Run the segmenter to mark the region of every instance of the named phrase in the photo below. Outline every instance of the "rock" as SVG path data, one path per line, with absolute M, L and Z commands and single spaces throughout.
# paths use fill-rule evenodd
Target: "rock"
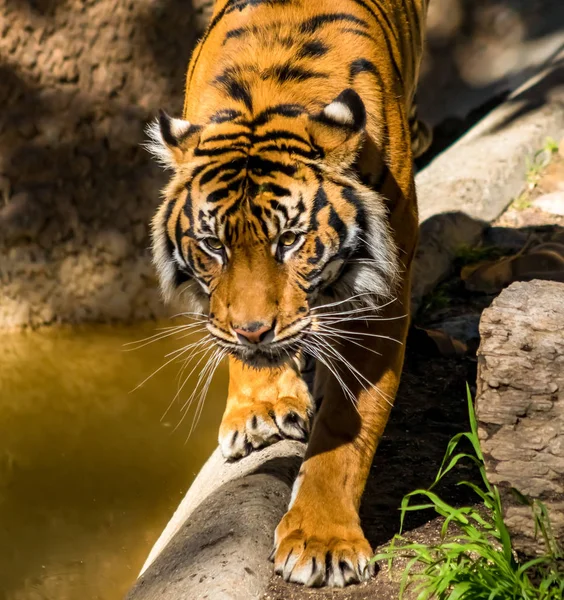
M 564 504 L 564 335 L 564 283 L 535 280 L 527 283 L 514 283 L 500 294 L 489 308 L 484 310 L 480 324 L 481 343 L 478 353 L 478 379 L 476 410 L 480 428 L 480 435 L 489 481 L 499 487 L 514 547 L 525 554 L 532 555 L 543 552 L 543 543 L 533 537 L 534 525 L 530 508 L 519 505 L 511 490 L 512 486 L 529 498 L 542 500 L 548 508 L 556 538 L 564 543 L 564 519 L 562 511 Z
M 535 199 L 532 204 L 543 211 L 555 215 L 564 216 L 564 191 L 559 192 L 554 192 L 547 194 L 545 194 Z

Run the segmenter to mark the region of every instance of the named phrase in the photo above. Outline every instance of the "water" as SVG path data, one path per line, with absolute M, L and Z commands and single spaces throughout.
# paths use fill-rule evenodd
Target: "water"
M 192 415 L 175 430 L 181 416 L 179 401 L 161 420 L 178 387 L 176 377 L 180 364 L 170 365 L 135 392 L 130 391 L 163 362 L 163 354 L 191 340 L 157 342 L 139 350 L 124 352 L 123 344 L 153 334 L 155 323 L 131 327 L 94 326 L 1 334 L 0 349 L 0 596 L 1 600 L 120 600 L 133 582 L 150 549 L 198 471 L 215 446 L 226 394 L 227 368 L 222 364 L 213 381 L 198 427 L 187 442 Z M 186 399 L 192 391 L 187 387 L 181 398 Z

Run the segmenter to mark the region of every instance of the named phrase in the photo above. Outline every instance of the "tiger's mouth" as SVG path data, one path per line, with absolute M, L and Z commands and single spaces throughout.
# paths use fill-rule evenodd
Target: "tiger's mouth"
M 257 368 L 265 367 L 276 368 L 293 361 L 298 353 L 302 349 L 306 334 L 312 324 L 309 318 L 299 319 L 300 323 L 282 338 L 274 338 L 265 342 L 253 343 L 247 343 L 238 339 L 235 335 L 223 328 L 218 328 L 216 324 L 209 322 L 207 327 L 214 339 L 216 345 L 249 366 Z

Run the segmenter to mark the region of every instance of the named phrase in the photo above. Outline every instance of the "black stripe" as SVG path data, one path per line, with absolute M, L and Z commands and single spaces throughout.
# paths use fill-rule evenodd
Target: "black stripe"
M 251 32 L 252 28 L 245 27 L 241 27 L 228 31 L 227 33 L 223 43 L 225 44 L 229 39 L 238 38 L 243 36 Z
M 346 201 L 354 206 L 356 210 L 356 222 L 358 227 L 363 231 L 367 231 L 367 224 L 366 213 L 364 205 L 361 199 L 357 196 L 356 192 L 353 188 L 349 187 L 344 187 L 341 192 L 342 196 Z
M 175 200 L 170 200 L 167 206 L 165 213 L 164 226 L 165 230 L 164 232 L 166 239 L 166 245 L 168 254 L 171 259 L 175 248 L 173 242 L 170 238 L 168 234 L 168 223 L 172 215 L 176 202 Z
M 310 145 L 306 139 L 299 135 L 283 129 L 272 129 L 264 134 L 260 135 L 253 135 L 251 140 L 253 144 L 271 141 L 294 140 L 304 144 L 305 146 L 310 147 Z
M 186 185 L 187 193 L 186 198 L 183 207 L 183 211 L 185 215 L 188 219 L 190 226 L 192 226 L 193 216 L 193 206 L 192 197 L 190 189 L 189 184 Z
M 305 275 L 306 280 L 310 281 L 317 277 L 322 273 L 324 268 L 325 268 L 325 265 L 316 268 L 314 268 Z
M 207 150 L 198 147 L 194 151 L 194 156 L 206 156 L 204 157 L 220 156 L 226 154 L 237 152 L 246 154 L 248 150 L 248 145 L 236 144 L 232 144 L 230 145 L 221 147 Z
M 307 42 L 306 42 L 298 52 L 297 55 L 298 58 L 311 58 L 320 57 L 324 55 L 329 51 L 329 47 L 320 40 L 312 40 Z
M 375 39 L 368 33 L 364 31 L 352 28 L 342 28 L 339 30 L 343 33 L 349 33 L 369 39 L 375 43 Z
M 376 66 L 370 61 L 366 59 L 360 58 L 362 59 L 357 59 L 350 64 L 349 69 L 349 75 L 351 79 L 360 73 L 364 72 L 368 72 L 375 75 L 378 73 Z
M 202 186 L 206 184 L 212 180 L 218 175 L 227 169 L 234 170 L 238 172 L 244 169 L 246 164 L 246 158 L 240 158 L 232 161 L 226 164 L 220 164 L 214 167 L 210 168 L 207 172 L 203 174 L 199 181 L 199 185 Z
M 237 10 L 241 11 L 248 6 L 254 7 L 262 5 L 273 5 L 280 4 L 282 5 L 290 3 L 293 0 L 238 0 L 238 3 L 230 7 L 225 13 L 228 14 Z
M 179 251 L 182 249 L 182 243 L 183 231 L 181 225 L 181 220 L 179 215 L 178 217 L 175 226 L 175 239 L 176 245 Z
M 328 13 L 314 16 L 304 21 L 300 24 L 299 31 L 302 33 L 313 33 L 322 26 L 328 23 L 332 23 L 342 21 L 347 21 L 368 28 L 368 24 L 363 20 L 353 15 L 346 13 Z
M 318 263 L 323 258 L 325 251 L 325 246 L 320 238 L 315 238 L 315 254 L 308 258 L 308 263 L 314 265 Z
M 174 282 L 176 287 L 178 287 L 183 284 L 187 282 L 191 279 L 191 275 L 186 272 L 178 267 L 175 270 L 175 280 Z
M 268 227 L 264 221 L 262 207 L 254 203 L 250 203 L 251 212 L 255 217 L 259 223 L 263 234 L 267 237 L 269 236 Z M 254 225 L 251 221 L 248 224 Z
M 222 109 L 217 112 L 211 117 L 210 122 L 215 123 L 221 123 L 234 120 L 243 115 L 241 112 L 233 109 Z
M 270 174 L 274 172 L 280 172 L 291 177 L 296 173 L 297 168 L 293 165 L 287 165 L 276 161 L 272 161 L 258 156 L 250 156 L 248 163 L 248 170 L 257 174 L 264 175 Z
M 230 206 L 226 208 L 224 206 L 223 218 L 226 219 L 233 215 L 235 213 L 240 209 L 240 201 L 239 203 L 240 198 L 232 202 Z
M 302 105 L 294 104 L 280 104 L 268 108 L 261 112 L 253 121 L 253 125 L 256 127 L 263 125 L 269 121 L 271 117 L 276 115 L 293 118 L 298 116 L 304 112 L 304 108 Z
M 225 187 L 214 191 L 210 193 L 207 197 L 207 202 L 214 203 L 221 201 L 228 197 L 230 193 L 239 189 L 244 178 L 243 175 L 235 180 Z
M 204 139 L 199 143 L 203 144 L 207 144 L 208 142 L 221 141 L 225 141 L 237 139 L 240 137 L 245 136 L 248 140 L 249 134 L 247 131 L 241 131 L 241 132 L 226 134 L 221 134 L 213 136 Z
M 263 34 L 280 28 L 282 24 L 280 21 L 273 21 L 273 22 L 266 24 L 247 26 L 236 28 L 228 31 L 222 45 L 224 45 L 231 39 L 237 39 L 251 34 L 255 35 L 259 33 Z M 283 39 L 278 41 L 283 43 Z
M 230 165 L 229 168 L 226 168 L 225 172 L 220 176 L 218 181 L 222 182 L 226 182 L 231 181 L 234 177 L 238 175 L 241 169 L 236 169 L 231 167 L 232 163 L 227 163 Z M 246 158 L 245 161 L 246 163 Z
M 288 215 L 288 210 L 286 206 L 275 199 L 274 199 L 270 201 L 270 203 L 273 209 L 278 211 L 283 214 L 286 223 L 288 222 L 289 214 Z
M 291 195 L 291 194 L 290 190 L 282 186 L 273 183 L 269 183 L 268 186 L 268 191 L 278 197 L 286 197 Z
M 343 244 L 346 239 L 348 229 L 346 225 L 332 206 L 330 208 L 329 224 L 337 233 L 339 237 L 340 243 Z
M 320 185 L 316 193 L 313 204 L 310 220 L 310 229 L 317 230 L 319 223 L 317 218 L 318 214 L 324 207 L 328 205 L 328 201 L 326 193 L 322 186 Z
M 278 152 L 285 152 L 289 154 L 302 157 L 306 159 L 312 159 L 319 158 L 319 153 L 314 150 L 306 151 L 299 147 L 292 145 L 283 143 L 279 145 L 273 144 L 259 147 L 261 152 L 267 152 L 271 151 Z
M 247 81 L 240 79 L 241 74 L 241 70 L 230 67 L 214 79 L 214 84 L 225 91 L 233 100 L 243 102 L 249 111 L 252 111 L 252 100 L 250 87 Z
M 264 70 L 261 74 L 261 79 L 276 79 L 279 83 L 283 83 L 291 81 L 304 81 L 315 78 L 328 78 L 328 74 L 308 70 L 302 67 L 293 65 L 289 62 L 284 64 L 272 66 Z

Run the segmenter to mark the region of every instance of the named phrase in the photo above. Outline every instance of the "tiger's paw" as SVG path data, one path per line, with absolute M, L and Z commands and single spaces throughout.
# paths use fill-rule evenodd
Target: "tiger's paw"
M 219 432 L 219 442 L 222 453 L 225 458 L 232 460 L 244 457 L 252 451 L 272 444 L 284 438 L 307 441 L 314 412 L 314 404 L 305 382 L 293 371 L 289 369 L 267 379 L 258 376 L 236 386 L 237 392 L 229 396 Z
M 355 515 L 349 526 L 336 523 L 332 520 L 320 521 L 319 516 L 315 516 L 313 511 L 307 512 L 295 507 L 288 511 L 276 529 L 275 538 L 275 548 L 273 552 L 275 571 L 287 581 L 302 584 L 309 587 L 317 587 L 325 585 L 332 587 L 343 587 L 350 584 L 369 580 L 375 573 L 375 564 L 370 562 L 373 555 L 372 550 L 361 529 L 357 523 L 358 519 Z

